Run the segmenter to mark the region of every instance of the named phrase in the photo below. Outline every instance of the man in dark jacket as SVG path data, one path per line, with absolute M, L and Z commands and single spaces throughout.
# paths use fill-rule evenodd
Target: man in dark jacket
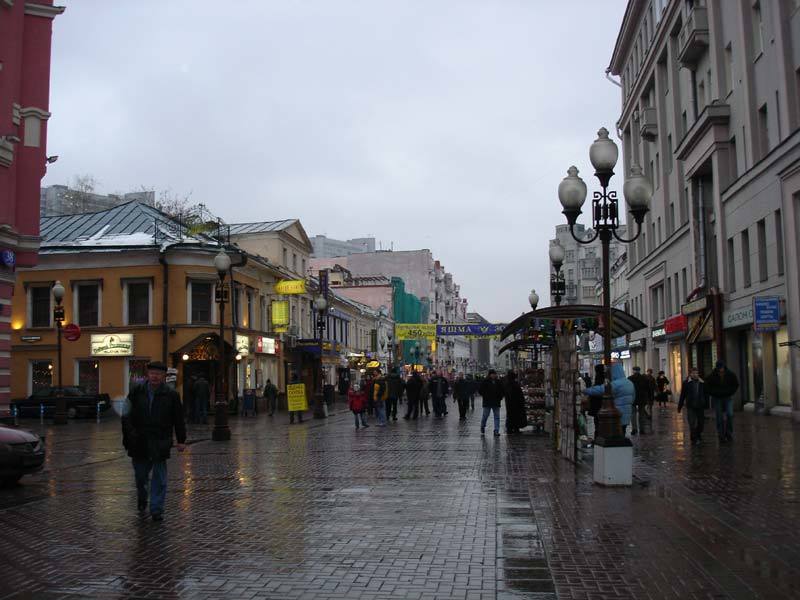
M 397 412 L 398 402 L 402 395 L 404 390 L 405 384 L 400 376 L 396 367 L 392 367 L 390 372 L 386 379 L 388 387 L 387 412 L 387 418 L 397 422 Z
M 720 360 L 716 364 L 714 372 L 707 377 L 705 383 L 705 389 L 708 396 L 712 398 L 716 414 L 717 433 L 721 444 L 732 441 L 733 402 L 732 397 L 739 388 L 739 381 L 735 374 Z
M 206 424 L 207 420 L 207 413 L 211 395 L 210 390 L 210 386 L 207 380 L 201 375 L 196 380 L 192 389 L 193 393 L 193 410 L 192 419 L 194 423 Z
M 704 425 L 704 411 L 706 404 L 706 390 L 703 382 L 699 377 L 699 373 L 697 368 L 692 368 L 690 372 L 690 377 L 683 383 L 678 406 L 679 414 L 685 404 L 687 408 L 687 417 L 690 429 L 691 445 L 699 445 L 702 441 L 702 436 Z
M 186 433 L 182 406 L 178 393 L 165 385 L 166 367 L 162 362 L 152 362 L 147 365 L 147 382 L 137 385 L 130 390 L 128 397 L 129 410 L 122 418 L 123 444 L 132 460 L 136 480 L 138 510 L 143 511 L 147 508 L 147 496 L 150 473 L 152 469 L 152 485 L 150 491 L 150 512 L 154 521 L 161 521 L 163 517 L 167 478 L 166 461 L 170 455 L 174 430 L 179 453 L 185 449 Z
M 483 413 L 481 421 L 481 435 L 485 433 L 485 428 L 490 412 L 493 413 L 494 423 L 494 435 L 499 437 L 500 409 L 500 405 L 505 393 L 503 385 L 497 376 L 496 371 L 490 370 L 487 377 L 482 383 L 479 390 L 483 400 Z
M 436 417 L 440 418 L 447 414 L 446 399 L 449 392 L 449 381 L 439 372 L 433 375 L 429 382 L 429 387 L 432 398 L 433 410 Z
M 470 382 L 464 378 L 463 373 L 459 373 L 457 378 L 454 383 L 453 390 L 454 398 L 458 405 L 459 413 L 459 420 L 462 421 L 466 420 L 466 414 L 470 403 L 471 389 L 472 387 Z
M 407 411 L 404 417 L 407 420 L 411 418 L 417 420 L 419 412 L 420 394 L 423 383 L 418 372 L 414 371 L 412 375 L 405 385 L 408 404 Z
M 650 391 L 648 381 L 641 373 L 641 369 L 638 365 L 633 368 L 633 375 L 627 378 L 634 384 L 635 393 L 634 404 L 631 415 L 631 434 L 646 433 L 647 414 L 646 409 Z
M 271 381 L 268 377 L 263 392 L 264 397 L 266 401 L 269 416 L 273 416 L 276 410 L 277 406 L 277 401 L 278 389 Z

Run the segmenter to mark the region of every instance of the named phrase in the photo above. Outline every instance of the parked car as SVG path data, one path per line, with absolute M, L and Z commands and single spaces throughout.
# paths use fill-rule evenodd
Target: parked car
M 28 431 L 22 429 L 0 425 L 0 485 L 11 485 L 17 482 L 23 475 L 35 472 L 42 468 L 45 458 L 45 449 L 40 437 Z
M 86 416 L 90 417 L 96 415 L 98 403 L 100 404 L 100 411 L 105 413 L 111 406 L 109 394 L 96 394 L 88 393 L 78 387 L 61 387 L 65 398 L 68 417 L 73 418 L 80 416 Z M 12 401 L 11 406 L 12 412 L 15 408 L 18 416 L 38 416 L 43 406 L 45 417 L 54 415 L 59 387 L 45 387 L 26 398 Z

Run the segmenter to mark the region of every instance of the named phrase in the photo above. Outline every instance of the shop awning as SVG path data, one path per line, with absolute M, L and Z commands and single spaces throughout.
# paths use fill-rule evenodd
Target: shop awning
M 516 319 L 503 330 L 501 337 L 503 339 L 530 328 L 532 322 L 536 319 L 558 320 L 601 319 L 603 307 L 598 305 L 564 305 L 544 308 L 524 314 Z M 612 320 L 611 337 L 619 337 L 645 328 L 648 326 L 635 317 L 621 310 L 611 308 Z
M 533 339 L 529 338 L 515 339 L 499 349 L 498 354 L 502 354 L 504 352 L 509 350 L 518 351 L 534 350 L 535 343 Z M 540 350 L 548 350 L 553 345 L 550 343 L 546 343 L 539 341 L 538 343 Z
M 199 335 L 171 353 L 178 356 L 188 355 L 190 361 L 199 360 L 219 360 L 219 334 L 212 332 L 207 332 Z M 232 345 L 225 339 L 224 343 L 227 356 L 231 357 L 235 355 Z

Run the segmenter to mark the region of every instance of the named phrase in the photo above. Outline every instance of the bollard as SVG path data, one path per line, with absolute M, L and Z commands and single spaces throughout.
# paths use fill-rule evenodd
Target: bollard
M 42 403 L 40 403 L 40 424 L 43 424 L 44 422 L 44 404 Z

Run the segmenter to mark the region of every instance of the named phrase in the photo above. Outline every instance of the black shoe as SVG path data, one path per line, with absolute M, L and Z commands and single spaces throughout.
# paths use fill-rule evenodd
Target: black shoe
M 481 428 L 480 432 L 482 436 L 486 433 L 485 432 L 484 428 Z
M 391 419 L 396 422 L 398 420 L 396 416 Z
M 405 420 L 409 420 L 410 418 L 410 416 L 408 415 L 406 415 L 402 418 Z
M 495 437 L 500 437 L 500 435 L 499 431 L 495 431 L 494 434 Z
M 137 505 L 137 507 L 138 511 L 142 512 L 146 510 L 147 505 L 147 501 L 145 500 L 138 500 Z
M 153 521 L 159 522 L 163 521 L 163 515 L 160 513 L 153 513 L 151 516 Z

